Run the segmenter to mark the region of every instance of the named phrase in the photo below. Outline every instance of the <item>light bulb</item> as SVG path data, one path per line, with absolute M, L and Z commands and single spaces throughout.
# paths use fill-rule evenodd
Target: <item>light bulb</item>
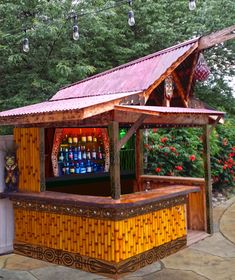
M 28 51 L 29 53 L 29 42 L 28 38 L 24 38 L 23 43 L 23 51 L 27 53 Z
M 129 26 L 134 26 L 135 25 L 134 12 L 133 11 L 129 11 L 128 14 L 128 22 Z
M 195 9 L 196 8 L 196 4 L 195 0 L 189 0 L 189 10 L 191 11 Z
M 73 28 L 73 38 L 74 40 L 78 40 L 80 36 L 79 33 L 78 25 L 74 25 Z

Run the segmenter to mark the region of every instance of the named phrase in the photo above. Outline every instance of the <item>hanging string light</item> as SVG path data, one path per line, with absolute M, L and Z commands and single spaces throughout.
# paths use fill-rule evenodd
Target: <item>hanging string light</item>
M 25 36 L 23 40 L 23 51 L 27 53 L 28 51 L 29 53 L 29 41 L 26 35 L 26 29 L 23 31 L 25 32 Z
M 131 27 L 135 25 L 135 21 L 134 14 L 133 10 L 130 10 L 128 13 L 128 23 L 130 27 L 131 25 Z M 132 0 L 128 0 L 129 7 L 130 6 L 132 6 Z
M 73 33 L 73 38 L 75 41 L 79 39 L 80 36 L 79 31 L 78 25 L 77 22 L 77 15 L 75 15 L 74 18 Z
M 196 1 L 194 0 L 189 0 L 189 10 L 191 11 L 195 9 L 196 7 Z

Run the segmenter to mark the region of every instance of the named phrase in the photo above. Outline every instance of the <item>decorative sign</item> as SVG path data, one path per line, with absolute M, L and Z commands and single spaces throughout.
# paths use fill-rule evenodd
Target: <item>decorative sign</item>
M 173 79 L 171 75 L 170 74 L 167 78 L 166 76 L 164 87 L 164 94 L 166 99 L 170 100 L 172 98 L 173 94 Z

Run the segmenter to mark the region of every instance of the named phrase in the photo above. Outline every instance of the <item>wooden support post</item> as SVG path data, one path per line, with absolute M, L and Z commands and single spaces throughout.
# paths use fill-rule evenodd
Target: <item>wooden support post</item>
M 140 176 L 144 174 L 143 161 L 143 140 L 143 131 L 142 129 L 138 129 L 136 132 L 136 141 L 135 145 L 136 161 L 136 182 L 134 192 L 142 191 L 143 189 L 141 185 L 141 183 Z
M 212 206 L 212 190 L 211 173 L 210 154 L 210 129 L 208 124 L 203 127 L 203 157 L 204 161 L 205 181 L 205 190 L 206 204 L 206 208 L 207 230 L 208 233 L 211 234 L 213 233 L 213 225 Z
M 39 150 L 40 156 L 39 154 L 40 160 L 40 190 L 41 192 L 46 190 L 45 175 L 45 143 L 44 128 L 39 128 L 39 136 L 40 138 L 39 143 L 40 145 Z
M 120 199 L 121 192 L 120 175 L 120 155 L 119 151 L 117 147 L 119 138 L 119 123 L 114 121 L 109 125 L 110 150 L 110 169 L 111 189 L 111 195 L 112 199 Z

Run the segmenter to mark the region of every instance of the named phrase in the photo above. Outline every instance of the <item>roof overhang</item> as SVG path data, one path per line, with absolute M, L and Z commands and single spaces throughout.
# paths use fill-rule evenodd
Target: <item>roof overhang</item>
M 149 106 L 136 106 L 116 105 L 114 108 L 115 113 L 114 116 L 119 122 L 124 124 L 128 122 L 131 123 L 140 117 L 140 115 L 147 115 L 142 125 L 153 126 L 201 126 L 207 124 L 217 124 L 218 120 L 224 117 L 225 113 L 220 111 L 211 110 L 205 109 L 183 108 L 179 107 L 171 107 Z

